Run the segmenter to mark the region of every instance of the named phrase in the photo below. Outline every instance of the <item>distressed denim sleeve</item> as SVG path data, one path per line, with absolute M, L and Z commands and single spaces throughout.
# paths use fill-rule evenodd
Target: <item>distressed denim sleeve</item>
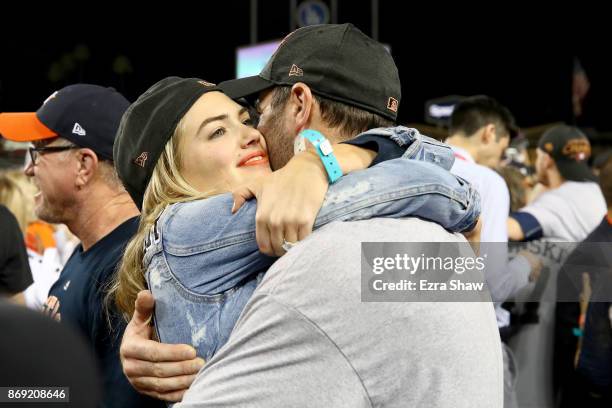
M 350 221 L 368 219 L 374 217 L 400 217 L 413 216 L 436 222 L 451 231 L 462 231 L 473 227 L 480 213 L 480 200 L 477 192 L 466 182 L 434 164 L 413 160 L 397 159 L 382 163 L 374 167 L 346 175 L 329 188 L 323 206 L 316 219 L 314 229 L 319 228 L 332 221 Z M 167 262 L 177 279 L 188 289 L 201 294 L 213 294 L 222 292 L 239 284 L 248 277 L 268 268 L 275 259 L 259 253 L 255 238 L 255 224 L 256 202 L 252 200 L 248 202 L 234 216 L 230 212 L 233 198 L 229 193 L 207 199 L 174 205 L 161 221 L 163 246 Z

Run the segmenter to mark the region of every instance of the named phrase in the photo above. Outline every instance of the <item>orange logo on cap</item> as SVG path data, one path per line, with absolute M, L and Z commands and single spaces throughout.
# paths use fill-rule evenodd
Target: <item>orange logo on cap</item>
M 388 101 L 387 108 L 388 109 L 394 112 L 397 112 L 399 103 L 398 100 L 392 97 L 389 97 Z
M 562 150 L 563 155 L 572 159 L 578 161 L 586 160 L 591 154 L 591 149 L 590 144 L 587 139 L 570 139 L 565 145 Z
M 148 152 L 142 152 L 134 161 L 135 164 L 139 166 L 144 168 L 145 167 L 145 163 L 148 158 Z
M 553 151 L 554 147 L 552 143 L 545 143 L 544 147 L 547 152 L 549 153 Z
M 217 86 L 213 83 L 212 83 L 202 80 L 198 81 L 197 82 L 203 85 L 208 87 L 212 87 Z
M 297 66 L 298 65 L 293 64 L 289 72 L 289 76 L 303 76 L 303 70 Z

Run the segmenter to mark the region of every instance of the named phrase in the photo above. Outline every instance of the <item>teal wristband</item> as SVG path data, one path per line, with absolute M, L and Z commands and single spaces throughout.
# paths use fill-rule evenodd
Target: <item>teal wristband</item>
M 305 149 L 305 144 L 303 143 L 303 139 L 307 139 L 314 147 L 319 157 L 320 158 L 327 173 L 330 184 L 338 180 L 343 174 L 340 166 L 333 152 L 333 149 L 330 142 L 319 132 L 311 129 L 307 129 L 300 132 L 296 141 L 295 152 L 304 151 Z

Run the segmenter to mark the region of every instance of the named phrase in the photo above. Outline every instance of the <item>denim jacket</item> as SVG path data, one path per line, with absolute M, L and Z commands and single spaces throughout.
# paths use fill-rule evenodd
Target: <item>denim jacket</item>
M 276 259 L 259 253 L 255 237 L 256 200 L 248 201 L 236 214 L 232 215 L 232 194 L 223 194 L 209 198 L 170 205 L 162 213 L 146 240 L 144 262 L 147 283 L 156 300 L 155 325 L 160 341 L 167 343 L 186 343 L 195 347 L 199 356 L 208 360 L 225 344 L 240 314 L 265 272 Z M 333 221 L 361 220 L 376 217 L 399 217 L 414 216 L 436 222 L 451 231 L 464 231 L 474 226 L 480 212 L 480 198 L 470 184 L 447 171 L 452 166 L 454 158 L 451 150 L 447 145 L 421 135 L 413 129 L 399 127 L 372 130 L 358 137 L 371 137 L 378 134 L 385 138 L 392 137 L 405 148 L 403 158 L 383 162 L 368 169 L 345 175 L 330 187 L 314 225 L 314 230 Z

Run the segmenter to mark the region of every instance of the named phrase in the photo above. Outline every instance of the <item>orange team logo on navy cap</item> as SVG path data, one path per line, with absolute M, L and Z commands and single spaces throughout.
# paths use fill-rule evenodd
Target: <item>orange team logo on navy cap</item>
M 387 107 L 390 111 L 397 112 L 399 103 L 398 100 L 392 97 L 389 97 Z
M 146 160 L 148 159 L 148 152 L 142 152 L 135 160 L 134 158 L 134 163 L 139 166 L 143 168 L 145 167 Z
M 544 147 L 547 152 L 550 153 L 553 151 L 554 147 L 552 143 L 549 142 L 545 144 Z
M 585 160 L 589 158 L 591 154 L 591 149 L 590 144 L 587 139 L 579 138 L 577 139 L 570 139 L 565 145 L 562 150 L 562 154 L 567 157 L 577 161 L 581 161 Z

